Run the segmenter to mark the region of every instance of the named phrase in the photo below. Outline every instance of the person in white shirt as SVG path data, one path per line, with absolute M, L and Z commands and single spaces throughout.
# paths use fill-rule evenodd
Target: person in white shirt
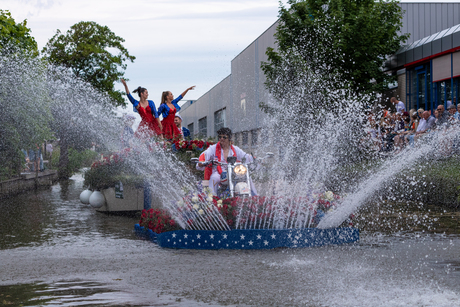
M 418 139 L 418 138 L 429 130 L 434 126 L 436 120 L 435 117 L 431 116 L 430 112 L 428 111 L 424 111 L 422 115 L 422 119 L 420 121 L 416 131 L 415 135 L 411 135 L 409 139 L 410 144 L 413 145 L 413 142 Z
M 392 96 L 391 101 L 395 107 L 397 112 L 401 114 L 406 111 L 406 109 L 404 103 L 401 101 L 399 101 L 395 98 L 397 97 L 393 97 Z
M 454 115 L 454 117 L 456 120 L 460 120 L 460 102 L 457 106 L 457 111 Z

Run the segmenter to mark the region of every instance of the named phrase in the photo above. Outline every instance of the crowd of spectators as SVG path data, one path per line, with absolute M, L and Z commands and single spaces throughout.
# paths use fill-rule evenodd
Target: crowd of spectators
M 450 131 L 458 130 L 460 126 L 460 104 L 457 106 L 451 103 L 446 111 L 444 105 L 438 105 L 433 116 L 430 111 L 422 109 L 417 110 L 413 109 L 406 111 L 403 103 L 394 97 L 390 99 L 396 110 L 392 112 L 386 107 L 376 114 L 372 112 L 368 112 L 368 124 L 366 129 L 367 135 L 366 141 L 370 142 L 370 146 L 373 151 L 384 154 L 392 152 L 397 153 L 407 146 L 412 146 L 422 138 L 424 138 L 428 135 L 434 136 L 441 131 L 441 137 Z M 457 149 L 455 142 L 450 141 L 443 145 L 446 153 L 450 154 Z

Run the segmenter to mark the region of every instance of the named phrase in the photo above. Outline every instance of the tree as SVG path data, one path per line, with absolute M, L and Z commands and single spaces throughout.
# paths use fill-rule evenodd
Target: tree
M 40 144 L 51 134 L 47 125 L 50 115 L 48 106 L 49 102 L 46 95 L 46 88 L 42 81 L 45 74 L 45 67 L 36 56 L 38 55 L 37 43 L 30 33 L 26 20 L 20 23 L 16 23 L 9 10 L 0 10 L 0 112 L 1 116 L 0 125 L 0 177 L 7 178 L 19 174 L 24 163 L 21 149 L 30 149 L 35 148 L 35 143 Z
M 31 30 L 27 26 L 27 21 L 25 20 L 21 23 L 16 23 L 11 14 L 8 10 L 0 10 L 0 48 L 2 53 L 5 53 L 5 47 L 8 51 L 12 48 L 17 48 L 17 50 L 28 51 L 32 52 L 34 55 L 38 55 L 38 51 L 37 44 L 34 38 L 30 34 Z
M 48 94 L 48 87 L 46 81 L 46 65 L 38 58 L 22 54 L 19 49 L 17 52 L 5 55 L 0 55 L 0 112 L 1 116 L 0 125 L 0 176 L 10 177 L 19 174 L 24 165 L 24 161 L 21 149 L 27 150 L 31 149 L 36 150 L 36 144 L 41 145 L 45 139 L 49 139 L 52 135 L 48 123 L 51 119 L 50 105 L 51 101 Z
M 310 69 L 322 72 L 324 78 L 337 78 L 358 94 L 362 93 L 383 92 L 395 77 L 383 72 L 382 68 L 386 59 L 397 51 L 409 35 L 399 35 L 402 24 L 402 11 L 397 1 L 369 0 L 288 0 L 289 9 L 281 5 L 279 13 L 279 25 L 275 34 L 278 49 L 267 48 L 268 62 L 263 64 L 262 68 L 268 77 L 267 83 L 268 87 L 282 69 L 283 57 L 296 55 L 296 61 L 303 61 Z
M 60 139 L 59 179 L 67 179 L 71 174 L 69 167 L 69 148 L 79 149 L 88 148 L 92 141 L 97 141 L 97 131 L 103 131 L 102 127 L 95 129 L 94 124 L 98 121 L 94 119 L 94 114 L 102 116 L 101 109 L 94 113 L 87 111 L 91 107 L 104 108 L 110 114 L 111 108 L 106 104 L 109 100 L 113 106 L 122 106 L 126 105 L 122 92 L 114 89 L 114 83 L 123 77 L 127 61 L 133 62 L 135 57 L 129 54 L 127 49 L 122 45 L 124 39 L 116 35 L 106 26 L 102 26 L 94 22 L 86 22 L 82 21 L 72 26 L 65 35 L 59 30 L 48 42 L 42 51 L 45 58 L 55 66 L 49 68 L 51 82 L 61 82 L 63 87 L 68 88 L 67 92 L 58 91 L 50 94 L 54 101 L 60 101 L 52 106 L 54 120 L 50 125 Z M 69 78 L 65 70 L 60 71 L 60 67 L 68 68 L 76 78 Z M 92 87 L 85 86 L 80 80 L 89 83 Z
M 102 92 L 108 93 L 113 100 L 115 105 L 120 106 L 126 105 L 122 92 L 114 89 L 114 83 L 123 77 L 126 66 L 125 62 L 129 61 L 133 62 L 135 59 L 122 44 L 125 40 L 114 33 L 106 26 L 102 26 L 94 22 L 86 22 L 82 21 L 72 26 L 64 36 L 59 29 L 56 34 L 51 38 L 42 51 L 45 57 L 52 63 L 71 68 L 76 77 L 83 79 Z
M 51 100 L 53 102 L 50 108 L 53 119 L 49 124 L 52 130 L 59 139 L 60 154 L 58 166 L 58 175 L 59 179 L 68 179 L 74 171 L 71 167 L 70 155 L 73 149 L 79 151 L 90 148 L 92 142 L 118 147 L 119 137 L 122 122 L 114 116 L 112 101 L 111 97 L 106 93 L 100 91 L 94 87 L 88 85 L 86 81 L 76 78 L 71 69 L 66 67 L 49 65 L 47 71 L 48 93 Z

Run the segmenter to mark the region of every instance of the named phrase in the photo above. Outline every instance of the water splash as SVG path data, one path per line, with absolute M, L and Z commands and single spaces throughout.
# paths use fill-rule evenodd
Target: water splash
M 340 208 L 325 217 L 318 227 L 323 228 L 336 227 L 361 206 L 390 179 L 402 171 L 397 161 L 404 156 L 406 165 L 413 165 L 432 153 L 442 144 L 439 138 L 434 138 L 431 143 L 420 142 L 415 149 L 407 149 L 394 157 L 385 161 L 369 155 L 369 149 L 359 142 L 364 135 L 365 104 L 370 102 L 370 97 L 357 95 L 347 90 L 338 89 L 331 76 L 326 83 L 320 70 L 314 71 L 303 68 L 298 70 L 294 84 L 280 78 L 277 82 L 278 90 L 282 95 L 268 100 L 265 105 L 272 114 L 264 123 L 262 143 L 260 152 L 272 151 L 274 147 L 279 149 L 279 157 L 267 171 L 267 194 L 279 197 L 275 204 L 268 198 L 257 206 L 241 203 L 236 227 L 241 229 L 298 228 L 311 227 L 317 208 L 313 206 L 314 196 L 325 191 L 332 180 L 336 181 L 336 192 L 349 193 Z M 18 126 L 24 137 L 31 133 L 26 119 L 42 113 L 44 119 L 50 117 L 52 130 L 69 138 L 69 143 L 78 144 L 99 143 L 106 151 L 117 151 L 120 147 L 119 135 L 123 127 L 122 120 L 115 116 L 116 112 L 108 96 L 95 90 L 89 84 L 78 79 L 67 68 L 45 65 L 41 60 L 15 55 L 0 57 L 1 115 L 7 117 L 22 116 Z M 214 206 L 205 201 L 198 202 L 199 209 L 194 208 L 192 203 L 185 204 L 185 208 L 177 205 L 184 197 L 187 191 L 197 191 L 196 179 L 182 162 L 160 142 L 135 139 L 132 144 L 136 154 L 127 161 L 134 175 L 141 175 L 150 187 L 152 192 L 184 229 L 229 229 L 228 224 Z M 338 168 L 358 162 L 363 157 L 382 165 L 366 179 L 354 185 L 346 178 L 342 178 Z M 444 142 L 454 142 L 459 132 L 445 132 Z M 298 199 L 309 199 L 304 204 Z M 292 62 L 288 73 L 292 74 Z M 12 103 L 19 98 L 21 103 Z
M 60 138 L 60 144 L 65 143 L 72 147 L 81 148 L 89 148 L 91 143 L 97 143 L 103 152 L 115 152 L 120 150 L 120 135 L 123 128 L 123 120 L 116 116 L 118 112 L 109 96 L 96 90 L 88 83 L 76 78 L 70 69 L 58 66 L 48 65 L 40 59 L 16 53 L 0 56 L 0 84 L 1 116 L 17 123 L 15 127 L 23 139 L 22 143 L 26 144 L 28 138 L 32 137 L 35 127 L 30 127 L 30 123 L 37 124 L 41 121 L 31 121 L 39 115 L 43 118 L 40 128 L 50 126 L 56 138 Z M 133 176 L 142 176 L 150 187 L 153 195 L 173 214 L 183 228 L 188 227 L 176 207 L 171 202 L 180 200 L 185 194 L 184 190 L 196 190 L 196 179 L 182 162 L 177 159 L 170 149 L 160 141 L 133 138 L 132 146 L 134 154 L 126 161 Z M 204 220 L 196 216 L 201 224 L 196 226 L 203 229 L 211 227 L 225 228 L 215 211 L 211 211 L 211 221 Z
M 355 191 L 347 197 L 341 206 L 329 214 L 318 224 L 318 228 L 328 228 L 337 227 L 351 214 L 357 211 L 358 208 L 365 205 L 366 201 L 387 185 L 390 180 L 399 174 L 410 170 L 414 168 L 421 170 L 425 167 L 429 166 L 431 162 L 436 161 L 443 157 L 449 156 L 450 152 L 453 148 L 452 146 L 458 142 L 460 135 L 459 123 L 450 126 L 444 125 L 430 132 L 419 140 L 413 148 L 409 146 L 397 154 L 390 157 L 368 178 L 361 182 Z M 428 161 L 423 165 L 424 160 Z

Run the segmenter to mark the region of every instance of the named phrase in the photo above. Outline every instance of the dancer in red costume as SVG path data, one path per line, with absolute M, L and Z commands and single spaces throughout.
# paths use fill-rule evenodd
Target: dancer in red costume
M 140 101 L 135 100 L 130 93 L 125 80 L 121 78 L 121 81 L 125 88 L 128 98 L 133 105 L 133 110 L 140 114 L 142 120 L 134 136 L 141 138 L 146 138 L 148 139 L 154 136 L 161 136 L 162 132 L 162 125 L 159 119 L 159 116 L 154 103 L 152 100 L 147 100 L 148 96 L 148 90 L 139 86 L 139 87 L 133 91 L 133 94 L 137 92 L 140 98 Z
M 175 99 L 173 95 L 170 91 L 166 91 L 162 93 L 161 103 L 158 109 L 158 113 L 163 116 L 162 124 L 163 128 L 162 129 L 163 135 L 165 139 L 174 140 L 183 137 L 180 131 L 177 127 L 174 122 L 175 115 L 181 108 L 177 103 L 186 95 L 189 90 L 193 90 L 195 86 L 192 86 L 184 91 L 181 95 Z

